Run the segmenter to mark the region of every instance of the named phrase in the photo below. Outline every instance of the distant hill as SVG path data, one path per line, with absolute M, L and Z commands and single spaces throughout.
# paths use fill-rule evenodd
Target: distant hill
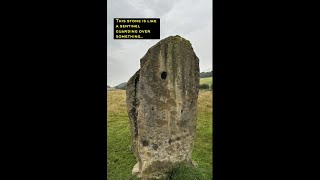
M 111 86 L 107 85 L 107 88 L 111 88 Z
M 118 90 L 112 87 L 108 88 L 107 87 L 107 91 Z
M 127 85 L 127 83 L 125 82 L 122 83 L 114 87 L 116 89 L 126 89 Z

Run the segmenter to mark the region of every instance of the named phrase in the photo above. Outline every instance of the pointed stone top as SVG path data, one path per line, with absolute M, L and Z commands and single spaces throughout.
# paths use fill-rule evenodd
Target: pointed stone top
M 165 51 L 164 47 L 167 45 L 177 45 L 179 44 L 184 46 L 186 50 L 188 49 L 192 51 L 193 51 L 193 49 L 192 45 L 189 40 L 188 40 L 184 38 L 179 35 L 174 35 L 176 36 L 169 36 L 161 40 L 154 45 L 150 48 L 148 50 L 146 54 L 140 59 L 140 63 L 143 64 L 144 62 L 145 57 L 153 50 L 158 49 L 162 49 L 160 50 Z M 172 49 L 167 50 L 169 53 L 171 50 Z M 193 53 L 195 54 L 194 51 Z
M 166 38 L 165 38 L 158 42 L 173 42 L 171 41 L 176 42 L 177 40 L 181 41 L 185 41 L 191 44 L 189 40 L 187 40 L 179 35 L 174 35 L 176 36 L 170 36 Z
M 158 45 L 163 44 L 174 44 L 181 43 L 181 42 L 187 46 L 188 46 L 192 47 L 190 48 L 193 49 L 192 46 L 192 45 L 189 40 L 188 40 L 184 38 L 179 35 L 174 35 L 176 36 L 169 36 L 161 40 L 150 48 L 151 49 L 158 46 Z

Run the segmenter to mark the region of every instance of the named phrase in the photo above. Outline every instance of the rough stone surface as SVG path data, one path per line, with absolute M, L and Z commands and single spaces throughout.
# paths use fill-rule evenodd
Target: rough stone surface
M 169 172 L 179 163 L 189 163 L 193 164 L 191 157 L 196 128 L 197 103 L 199 88 L 199 60 L 194 51 L 190 42 L 179 36 L 171 36 L 160 41 L 155 45 L 151 47 L 145 55 L 140 61 L 140 69 L 128 80 L 126 93 L 127 97 L 127 109 L 129 117 L 132 140 L 132 148 L 138 162 L 132 170 L 132 174 L 136 175 L 142 179 L 157 179 L 167 177 Z

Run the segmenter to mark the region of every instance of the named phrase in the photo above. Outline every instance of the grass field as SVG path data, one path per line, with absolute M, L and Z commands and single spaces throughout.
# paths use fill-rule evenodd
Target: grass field
M 208 84 L 210 88 L 212 84 L 212 77 L 207 77 L 205 78 L 200 78 L 200 84 Z
M 114 91 L 108 91 L 107 98 L 107 106 L 108 110 L 107 117 L 107 177 L 111 180 L 126 180 L 131 179 L 131 171 L 136 162 L 136 160 L 130 148 L 130 137 L 128 116 L 126 111 L 125 90 L 118 90 Z M 172 173 L 171 180 L 201 179 L 205 180 L 212 179 L 212 91 L 200 91 L 198 101 L 197 129 L 192 159 L 198 164 L 198 168 L 196 169 L 185 167 L 178 168 Z

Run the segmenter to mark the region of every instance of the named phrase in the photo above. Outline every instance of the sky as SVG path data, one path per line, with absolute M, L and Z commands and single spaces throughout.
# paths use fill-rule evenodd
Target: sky
M 195 52 L 199 59 L 200 72 L 212 71 L 212 0 L 108 0 L 107 3 L 107 84 L 113 87 L 123 82 L 127 82 L 132 75 L 140 68 L 140 60 L 146 53 L 148 49 L 161 40 L 169 36 L 179 35 L 190 41 Z M 160 39 L 146 39 L 142 40 L 130 39 L 127 40 L 123 39 L 113 39 L 113 18 L 160 18 Z

